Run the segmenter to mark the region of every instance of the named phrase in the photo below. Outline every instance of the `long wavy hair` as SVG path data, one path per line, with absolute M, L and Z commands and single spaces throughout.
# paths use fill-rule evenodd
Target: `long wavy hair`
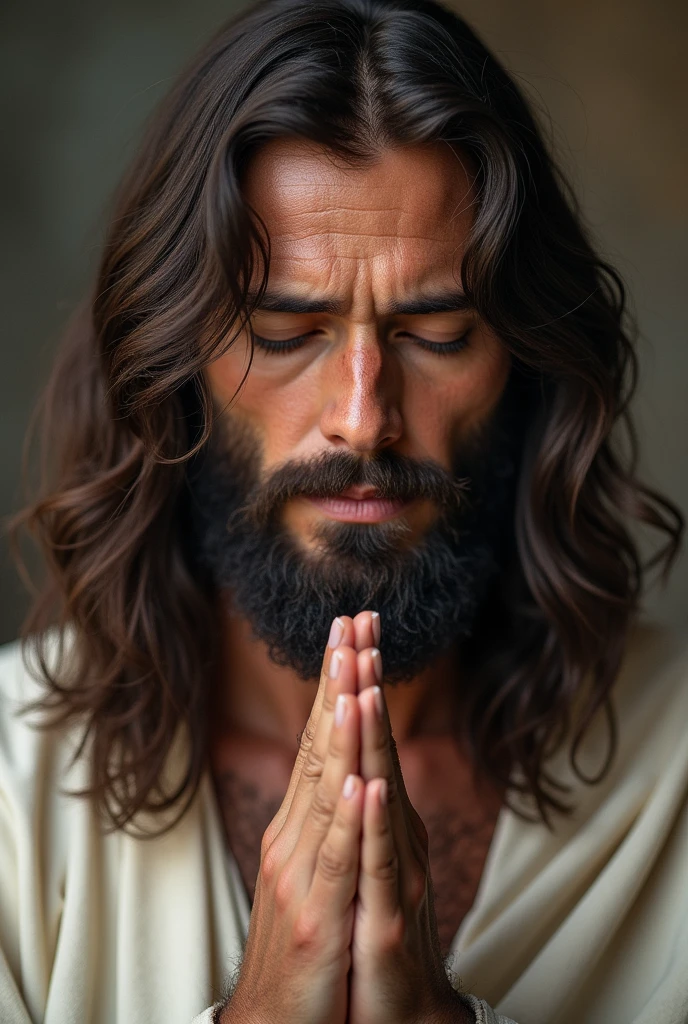
M 217 665 L 219 624 L 216 594 L 195 568 L 187 543 L 189 466 L 211 437 L 212 405 L 202 369 L 232 344 L 250 317 L 249 282 L 267 279 L 270 252 L 267 231 L 242 197 L 242 177 L 251 156 L 268 140 L 288 136 L 309 139 L 356 165 L 372 160 L 384 149 L 441 141 L 468 155 L 476 171 L 476 215 L 460 272 L 467 296 L 531 383 L 531 412 L 515 505 L 512 552 L 468 642 L 463 667 L 475 677 L 463 722 L 478 776 L 530 795 L 542 819 L 569 808 L 562 784 L 547 771 L 548 756 L 566 741 L 572 760 L 592 718 L 602 710 L 610 723 L 609 762 L 615 750 L 611 691 L 648 570 L 656 565 L 665 579 L 680 543 L 684 520 L 674 505 L 636 479 L 637 445 L 628 409 L 638 368 L 622 280 L 592 249 L 570 188 L 553 162 L 529 107 L 508 73 L 461 19 L 430 0 L 263 0 L 229 23 L 187 69 L 148 126 L 140 152 L 118 192 L 94 290 L 66 335 L 42 404 L 42 470 L 37 492 L 15 522 L 15 530 L 28 529 L 46 556 L 47 574 L 24 629 L 48 688 L 40 704 L 52 724 L 80 720 L 93 769 L 89 790 L 112 828 L 129 828 L 139 811 L 185 813 L 207 765 L 210 681 Z M 185 769 L 170 787 L 163 770 L 178 730 L 187 734 Z M 643 563 L 631 531 L 633 519 L 660 533 L 653 555 Z

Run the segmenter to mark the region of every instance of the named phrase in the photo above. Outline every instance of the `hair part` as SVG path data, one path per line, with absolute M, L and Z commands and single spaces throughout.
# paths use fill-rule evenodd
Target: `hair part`
M 560 782 L 547 773 L 546 758 L 565 741 L 573 760 L 592 718 L 602 709 L 613 724 L 610 695 L 648 569 L 659 567 L 665 578 L 679 548 L 684 523 L 678 508 L 636 478 L 637 444 L 628 409 L 638 369 L 619 275 L 594 252 L 567 185 L 547 152 L 532 115 L 512 78 L 461 19 L 429 0 L 265 0 L 230 22 L 188 68 L 149 125 L 138 157 L 119 190 L 94 290 L 68 332 L 43 400 L 42 475 L 37 494 L 16 520 L 15 529 L 28 528 L 45 556 L 48 575 L 25 626 L 48 689 L 40 704 L 52 723 L 82 721 L 93 772 L 89 790 L 113 828 L 129 828 L 139 811 L 185 810 L 207 765 L 208 694 L 217 663 L 219 622 L 213 589 L 194 567 L 186 546 L 188 468 L 211 436 L 212 404 L 202 369 L 236 340 L 265 288 L 270 254 L 268 232 L 243 198 L 241 184 L 251 157 L 271 138 L 307 139 L 352 163 L 374 159 L 383 148 L 435 143 L 450 144 L 469 159 L 475 174 L 475 219 L 461 269 L 462 285 L 481 316 L 507 346 L 529 387 L 531 413 L 516 505 L 511 557 L 466 648 L 466 665 L 474 678 L 463 726 L 479 776 L 531 796 L 541 818 L 568 808 Z M 179 783 L 168 789 L 162 780 L 169 751 L 180 728 L 188 734 L 188 762 Z M 628 526 L 632 521 L 652 526 L 662 538 L 652 559 L 644 566 Z M 50 654 L 50 624 L 74 637 L 57 658 Z M 263 282 L 249 301 L 249 283 Z

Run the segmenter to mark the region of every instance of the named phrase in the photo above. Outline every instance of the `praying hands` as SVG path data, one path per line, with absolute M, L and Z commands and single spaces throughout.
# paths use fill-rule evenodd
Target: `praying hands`
M 382 687 L 379 616 L 366 610 L 353 619 L 343 616 L 334 620 L 324 658 L 319 687 L 283 803 L 262 839 L 260 869 L 244 958 L 235 990 L 220 1019 L 221 1024 L 256 1024 L 276 1020 L 289 1024 L 469 1024 L 473 1017 L 449 982 L 444 968 L 435 920 L 425 827 L 406 795 Z

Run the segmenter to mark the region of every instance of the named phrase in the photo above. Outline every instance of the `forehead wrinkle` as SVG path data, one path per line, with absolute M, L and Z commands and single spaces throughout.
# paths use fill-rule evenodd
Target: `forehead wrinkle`
M 405 235 L 400 237 L 398 234 L 374 233 L 362 236 L 360 232 L 352 231 L 331 231 L 329 232 L 318 232 L 301 236 L 278 236 L 279 243 L 285 247 L 311 242 L 318 244 L 322 240 L 326 246 L 331 246 L 333 239 L 340 238 L 345 239 L 356 238 L 365 239 L 370 243 L 379 241 L 395 243 L 397 247 L 405 242 L 415 242 L 441 244 L 446 240 L 424 235 Z M 365 259 L 385 255 L 387 248 L 381 252 L 362 252 L 354 254 L 360 258 Z M 345 254 L 337 253 L 332 254 L 335 258 Z M 275 240 L 271 239 L 275 249 Z
M 359 282 L 365 277 L 365 286 L 379 302 L 406 298 L 420 294 L 453 292 L 457 290 L 456 258 L 442 261 L 428 261 L 410 260 L 402 253 L 387 250 L 364 260 L 352 255 L 341 255 L 331 260 L 296 260 L 276 267 L 275 281 L 279 280 L 290 287 L 303 285 L 323 298 L 340 298 L 363 286 Z M 323 281 L 328 282 L 326 291 L 322 286 Z
M 438 211 L 437 217 L 425 217 L 418 223 L 419 218 L 402 209 L 381 210 L 375 207 L 352 210 L 338 207 L 325 210 L 281 211 L 282 218 L 297 222 L 294 226 L 285 225 L 270 234 L 276 239 L 284 237 L 299 239 L 306 237 L 331 236 L 335 235 L 390 238 L 395 237 L 426 241 L 441 242 L 447 240 L 447 226 L 455 219 L 457 210 L 456 205 L 442 214 Z M 326 228 L 318 223 L 324 219 L 331 221 Z M 361 220 L 361 225 L 351 224 L 353 212 L 355 220 Z M 375 214 L 380 214 L 381 222 L 375 222 Z M 345 225 L 338 223 L 344 217 Z
M 458 244 L 464 243 L 462 227 L 455 207 L 446 210 L 442 221 L 426 219 L 424 223 L 396 211 L 393 218 L 385 218 L 386 223 L 371 223 L 370 214 L 360 218 L 361 224 L 351 223 L 351 218 L 340 218 L 335 215 L 313 215 L 304 213 L 293 218 L 295 223 L 284 222 L 284 216 L 276 230 L 270 232 L 273 250 L 288 249 L 303 245 L 321 246 L 332 255 L 341 255 L 332 251 L 337 239 L 345 240 L 360 239 L 360 255 L 364 257 L 371 255 L 367 249 L 377 241 L 386 244 L 393 243 L 398 246 L 406 245 L 413 249 L 419 246 L 444 247 L 448 253 L 453 252 Z M 329 220 L 327 227 L 322 223 L 324 219 Z
M 393 247 L 397 251 L 408 247 L 407 258 L 433 260 L 444 250 L 447 258 L 456 251 L 457 245 L 462 247 L 466 240 L 461 232 L 445 231 L 441 233 L 416 231 L 410 232 L 370 230 L 363 232 L 359 230 L 348 230 L 343 226 L 299 232 L 285 229 L 270 234 L 273 257 L 312 257 L 310 250 L 314 248 L 329 259 L 351 255 L 351 240 L 359 239 L 361 243 L 352 254 L 356 257 L 364 259 L 384 257 Z M 347 251 L 337 250 L 337 240 L 342 240 Z M 384 245 L 384 250 L 373 249 L 378 243 Z
M 371 270 L 382 261 L 388 264 L 383 281 L 386 296 L 392 298 L 405 297 L 419 292 L 452 290 L 456 284 L 456 275 L 452 272 L 453 263 L 433 260 L 429 262 L 407 259 L 401 252 L 386 250 L 373 259 L 363 260 L 355 256 L 340 255 L 324 258 L 322 254 L 302 255 L 291 254 L 273 261 L 270 268 L 269 289 L 295 292 L 305 297 L 337 301 L 354 288 L 356 275 L 352 278 L 351 269 L 353 264 L 368 269 L 368 278 Z M 368 286 L 372 291 L 374 284 L 368 279 Z
M 470 187 L 457 197 L 455 188 L 446 187 L 434 203 L 425 193 L 423 200 L 411 205 L 397 202 L 394 196 L 391 200 L 387 195 L 384 202 L 370 202 L 365 191 L 361 196 L 361 202 L 350 204 L 343 200 L 341 187 L 330 190 L 333 196 L 313 195 L 310 189 L 302 197 L 303 201 L 295 209 L 288 203 L 279 203 L 279 195 L 274 196 L 280 219 L 295 222 L 297 228 L 288 230 L 282 229 L 279 234 L 301 235 L 303 222 L 313 223 L 319 231 L 318 223 L 324 220 L 330 222 L 327 228 L 322 230 L 326 233 L 347 233 L 395 235 L 430 238 L 436 242 L 446 238 L 448 225 L 455 219 L 457 210 L 469 209 L 473 198 Z M 364 230 L 353 232 L 337 225 L 343 219 L 347 225 L 362 223 Z M 414 196 L 413 190 L 409 189 L 408 196 Z M 464 207 L 468 198 L 469 206 Z M 308 233 L 315 233 L 309 228 Z
M 384 292 L 384 297 L 402 299 L 411 294 L 426 291 L 438 292 L 455 289 L 457 279 L 455 271 L 457 246 L 444 253 L 433 246 L 430 254 L 409 253 L 399 244 L 385 245 L 382 251 L 362 255 L 338 252 L 329 244 L 312 252 L 302 249 L 275 250 L 270 267 L 269 287 L 299 292 L 308 298 L 340 300 L 350 292 L 354 282 L 353 275 L 359 277 L 364 268 L 370 280 L 369 287 L 378 284 L 377 292 Z M 357 266 L 361 268 L 359 274 L 354 274 Z

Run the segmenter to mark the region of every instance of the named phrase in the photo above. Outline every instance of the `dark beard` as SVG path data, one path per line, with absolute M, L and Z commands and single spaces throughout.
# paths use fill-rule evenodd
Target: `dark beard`
M 215 431 L 212 442 L 190 472 L 193 556 L 218 590 L 229 593 L 232 611 L 245 617 L 275 663 L 292 669 L 304 680 L 318 679 L 330 624 L 335 615 L 354 615 L 365 608 L 380 612 L 382 629 L 381 649 L 386 682 L 409 681 L 456 643 L 470 635 L 475 616 L 498 572 L 513 531 L 514 490 L 523 431 L 507 389 L 496 413 L 470 444 L 463 443 L 450 473 L 432 460 L 415 460 L 385 449 L 366 459 L 350 451 L 326 451 L 311 460 L 283 464 L 264 481 L 259 479 L 262 456 L 255 439 L 231 424 Z M 353 484 L 371 484 L 386 498 L 428 498 L 437 506 L 440 515 L 417 545 L 407 543 L 408 526 L 398 521 L 362 524 L 325 520 L 316 531 L 316 549 L 308 552 L 278 519 L 285 502 L 298 495 L 325 496 L 340 492 Z

